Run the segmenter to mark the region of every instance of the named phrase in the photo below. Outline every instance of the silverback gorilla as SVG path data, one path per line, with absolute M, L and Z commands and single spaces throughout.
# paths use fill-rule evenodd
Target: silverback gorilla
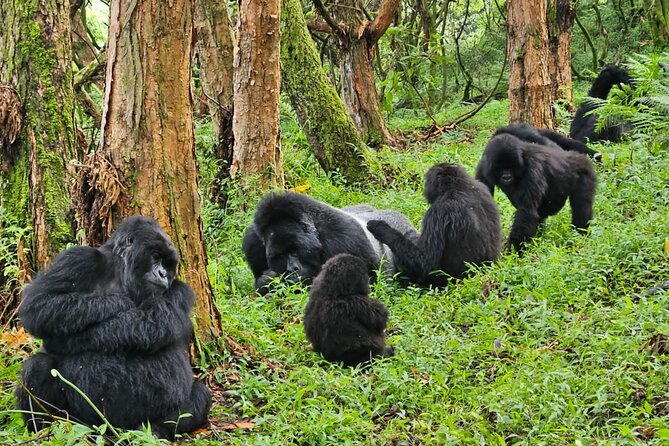
M 154 219 L 137 216 L 126 219 L 101 248 L 76 247 L 65 250 L 25 288 L 19 312 L 22 323 L 31 334 L 43 340 L 43 349 L 24 362 L 21 372 L 21 382 L 17 387 L 18 408 L 24 412 L 24 419 L 29 430 L 36 431 L 48 425 L 54 416 L 61 416 L 89 425 L 100 425 L 103 421 L 82 397 L 58 378 L 51 375 L 51 369 L 55 369 L 85 393 L 114 427 L 137 429 L 148 423 L 157 436 L 172 439 L 178 433 L 189 432 L 206 424 L 211 403 L 211 392 L 201 383 L 194 381 L 187 348 L 194 332 L 190 315 L 196 298 L 188 285 L 175 279 L 178 259 L 174 246 Z
M 302 280 L 308 282 L 319 273 L 322 265 L 330 258 L 340 253 L 348 253 L 361 257 L 370 272 L 377 268 L 382 257 L 389 259 L 385 266 L 392 271 L 392 256 L 389 250 L 371 235 L 366 229 L 366 222 L 373 219 L 383 220 L 409 238 L 418 238 L 417 232 L 407 218 L 395 211 L 379 210 L 367 205 L 352 206 L 340 209 L 301 194 L 287 192 L 269 194 L 260 201 L 255 212 L 254 221 L 246 231 L 242 245 L 243 252 L 255 278 L 255 287 L 262 295 L 268 291 L 268 285 L 272 278 L 281 276 L 290 281 Z
M 598 107 L 586 99 L 577 110 L 570 127 L 570 137 L 576 140 L 583 141 L 589 140 L 590 142 L 599 141 L 608 141 L 615 142 L 620 141 L 623 133 L 631 128 L 629 124 L 620 122 L 608 123 L 604 128 L 599 131 L 595 131 L 596 122 L 598 118 L 597 113 L 586 114 Z M 589 97 L 602 99 L 606 99 L 613 86 L 622 84 L 633 85 L 629 75 L 625 70 L 614 64 L 607 64 L 602 69 L 600 73 L 593 83 L 588 93 Z
M 509 236 L 508 244 L 520 252 L 523 244 L 535 235 L 539 226 L 546 218 L 559 212 L 569 198 L 572 210 L 572 224 L 581 232 L 587 228 L 592 216 L 592 210 L 596 188 L 596 176 L 590 160 L 582 154 L 574 152 L 557 150 L 541 145 L 529 143 L 509 134 L 499 134 L 490 140 L 477 167 L 476 178 L 488 186 L 492 194 L 495 186 L 499 187 L 507 196 L 516 209 L 514 220 Z
M 464 169 L 456 164 L 441 163 L 430 168 L 425 177 L 424 195 L 430 205 L 423 219 L 421 232 L 419 239 L 409 239 L 383 221 L 372 220 L 368 222 L 367 227 L 379 240 L 390 247 L 396 267 L 412 282 L 425 285 L 444 286 L 450 277 L 459 278 L 466 274 L 469 264 L 480 264 L 496 260 L 499 255 L 501 246 L 501 233 L 498 209 L 492 197 L 482 184 L 469 176 Z
M 347 366 L 353 366 L 369 361 L 374 357 L 388 357 L 394 354 L 393 349 L 385 344 L 384 332 L 389 314 L 382 303 L 369 297 L 369 277 L 367 271 L 367 266 L 363 260 L 350 254 L 339 254 L 329 259 L 313 282 L 304 316 L 304 330 L 315 351 L 321 353 L 326 360 L 333 362 L 340 362 Z

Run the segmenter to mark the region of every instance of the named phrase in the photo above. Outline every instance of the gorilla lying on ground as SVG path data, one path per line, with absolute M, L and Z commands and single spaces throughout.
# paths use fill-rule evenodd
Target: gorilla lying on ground
M 386 346 L 384 332 L 389 314 L 382 303 L 369 297 L 369 278 L 365 262 L 358 257 L 348 254 L 339 254 L 329 259 L 313 282 L 304 316 L 304 330 L 315 351 L 321 353 L 326 360 L 333 362 L 340 362 L 347 366 L 352 366 L 369 361 L 374 357 L 391 357 L 394 353 L 392 347 Z
M 367 227 L 380 241 L 388 245 L 392 251 L 395 265 L 412 282 L 425 285 L 444 286 L 450 277 L 459 278 L 465 274 L 469 263 L 478 265 L 487 262 L 496 260 L 500 252 L 501 231 L 498 209 L 490 194 L 482 184 L 472 178 L 459 165 L 443 163 L 435 165 L 428 170 L 425 179 L 424 195 L 430 205 L 423 219 L 421 235 L 419 239 L 409 239 L 383 221 L 372 220 L 368 222 Z
M 597 113 L 592 113 L 586 116 L 587 113 L 597 108 L 597 105 L 586 99 L 577 110 L 570 127 L 570 134 L 571 138 L 581 141 L 607 141 L 616 142 L 620 141 L 623 133 L 631 129 L 631 125 L 623 122 L 608 123 L 601 131 L 595 131 L 596 122 L 598 118 Z M 619 85 L 623 84 L 632 85 L 631 79 L 629 75 L 625 70 L 614 64 L 606 64 L 600 73 L 593 83 L 588 93 L 589 97 L 602 99 L 606 99 L 611 89 L 615 85 Z
M 172 243 L 152 218 L 135 216 L 125 220 L 100 249 L 82 246 L 65 250 L 25 288 L 19 312 L 22 323 L 31 334 L 43 340 L 43 349 L 24 362 L 16 392 L 19 410 L 24 411 L 24 419 L 29 430 L 36 431 L 46 427 L 54 416 L 64 417 L 89 425 L 100 425 L 103 421 L 78 393 L 49 372 L 54 368 L 85 393 L 114 427 L 137 429 L 148 422 L 159 437 L 174 438 L 175 434 L 190 432 L 206 424 L 211 403 L 211 393 L 203 384 L 194 381 L 188 350 L 193 331 L 190 313 L 196 300 L 190 287 L 175 278 L 179 257 Z
M 253 222 L 245 233 L 242 248 L 250 268 L 255 276 L 255 288 L 264 295 L 268 291 L 267 287 L 272 277 L 283 276 L 289 281 L 303 280 L 307 282 L 318 274 L 324 262 L 338 253 L 349 253 L 362 258 L 370 272 L 377 268 L 382 257 L 388 258 L 387 268 L 391 271 L 393 267 L 390 251 L 379 243 L 365 228 L 366 222 L 372 219 L 383 220 L 406 236 L 417 238 L 417 232 L 406 217 L 396 211 L 377 210 L 371 206 L 361 205 L 339 209 L 297 193 L 286 192 L 270 194 L 264 197 L 257 206 Z
M 526 123 L 513 124 L 498 128 L 493 135 L 494 136 L 501 134 L 510 134 L 524 141 L 558 149 L 586 154 L 595 160 L 601 159 L 601 153 L 594 151 L 581 141 L 573 139 L 560 133 L 547 129 L 542 129 L 536 128 Z
M 534 236 L 539 226 L 549 216 L 557 213 L 569 198 L 572 210 L 572 224 L 581 232 L 587 228 L 592 216 L 592 209 L 596 188 L 596 176 L 590 160 L 582 154 L 569 151 L 560 151 L 540 145 L 529 143 L 509 134 L 499 134 L 490 140 L 478 165 L 476 178 L 483 182 L 493 193 L 495 185 L 499 187 L 507 196 L 516 209 L 514 220 L 507 243 L 519 252 L 522 244 Z

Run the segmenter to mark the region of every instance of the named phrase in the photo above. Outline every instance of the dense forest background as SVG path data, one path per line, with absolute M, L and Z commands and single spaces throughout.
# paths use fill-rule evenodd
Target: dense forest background
M 187 440 L 199 444 L 583 444 L 661 444 L 669 438 L 669 298 L 665 290 L 646 292 L 669 281 L 667 230 L 669 223 L 669 3 L 665 0 L 494 1 L 369 0 L 312 1 L 114 0 L 5 0 L 0 5 L 0 310 L 3 353 L 0 444 L 101 444 L 107 430 L 60 423 L 37 437 L 29 437 L 13 409 L 13 388 L 22 359 L 40 347 L 22 328 L 16 317 L 21 288 L 62 249 L 77 244 L 100 245 L 122 218 L 137 212 L 160 221 L 181 254 L 180 275 L 198 294 L 193 365 L 215 394 L 210 428 Z M 363 203 L 404 212 L 418 228 L 427 205 L 421 196 L 424 171 L 439 161 L 458 162 L 471 174 L 494 127 L 522 121 L 567 132 L 574 113 L 603 64 L 621 63 L 636 79 L 634 88 L 615 88 L 608 101 L 599 101 L 601 120 L 622 118 L 636 125 L 621 144 L 592 144 L 602 154 L 595 219 L 588 238 L 570 232 L 567 211 L 552 219 L 522 259 L 511 252 L 473 277 L 439 290 L 404 287 L 381 277 L 371 293 L 390 309 L 389 343 L 396 347 L 397 357 L 361 371 L 327 365 L 310 350 L 300 323 L 308 292 L 299 285 L 283 286 L 267 298 L 257 296 L 239 245 L 259 199 L 268 189 L 292 189 L 337 206 Z M 150 433 L 128 432 L 119 444 L 156 444 Z M 505 198 L 496 197 L 507 233 L 514 210 Z

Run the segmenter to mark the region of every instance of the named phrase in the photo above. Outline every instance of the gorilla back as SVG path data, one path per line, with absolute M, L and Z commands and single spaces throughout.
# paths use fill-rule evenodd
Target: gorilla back
M 257 206 L 253 224 L 247 229 L 243 241 L 242 248 L 255 278 L 255 287 L 262 293 L 267 292 L 267 286 L 272 277 L 282 276 L 289 281 L 302 280 L 309 281 L 318 274 L 323 264 L 330 258 L 339 253 L 350 253 L 362 259 L 370 272 L 376 269 L 382 257 L 390 257 L 390 251 L 371 235 L 365 227 L 367 220 L 382 219 L 408 237 L 417 236 L 416 230 L 402 214 L 392 211 L 380 211 L 370 206 L 362 205 L 339 209 L 304 195 L 287 192 L 270 194 L 264 197 Z M 392 270 L 392 261 L 386 265 Z
M 48 425 L 54 416 L 62 415 L 91 426 L 104 422 L 79 394 L 49 372 L 54 369 L 84 392 L 113 426 L 129 429 L 140 428 L 142 424 L 151 424 L 153 432 L 161 437 L 172 438 L 178 433 L 189 432 L 207 423 L 212 394 L 203 384 L 194 381 L 188 355 L 188 346 L 194 330 L 189 316 L 196 300 L 190 287 L 175 278 L 178 258 L 175 248 L 156 222 L 148 217 L 130 217 L 124 221 L 101 248 L 75 247 L 63 252 L 25 288 L 19 314 L 26 329 L 35 336 L 43 339 L 43 350 L 24 362 L 16 392 L 18 403 L 29 430 L 36 431 Z

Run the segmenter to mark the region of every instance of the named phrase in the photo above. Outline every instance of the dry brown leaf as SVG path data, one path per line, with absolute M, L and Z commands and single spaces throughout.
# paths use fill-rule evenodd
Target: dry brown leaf
M 30 343 L 31 337 L 28 333 L 23 327 L 17 329 L 13 329 L 9 331 L 3 331 L 0 335 L 0 342 L 4 343 L 10 348 L 19 348 L 25 345 Z

